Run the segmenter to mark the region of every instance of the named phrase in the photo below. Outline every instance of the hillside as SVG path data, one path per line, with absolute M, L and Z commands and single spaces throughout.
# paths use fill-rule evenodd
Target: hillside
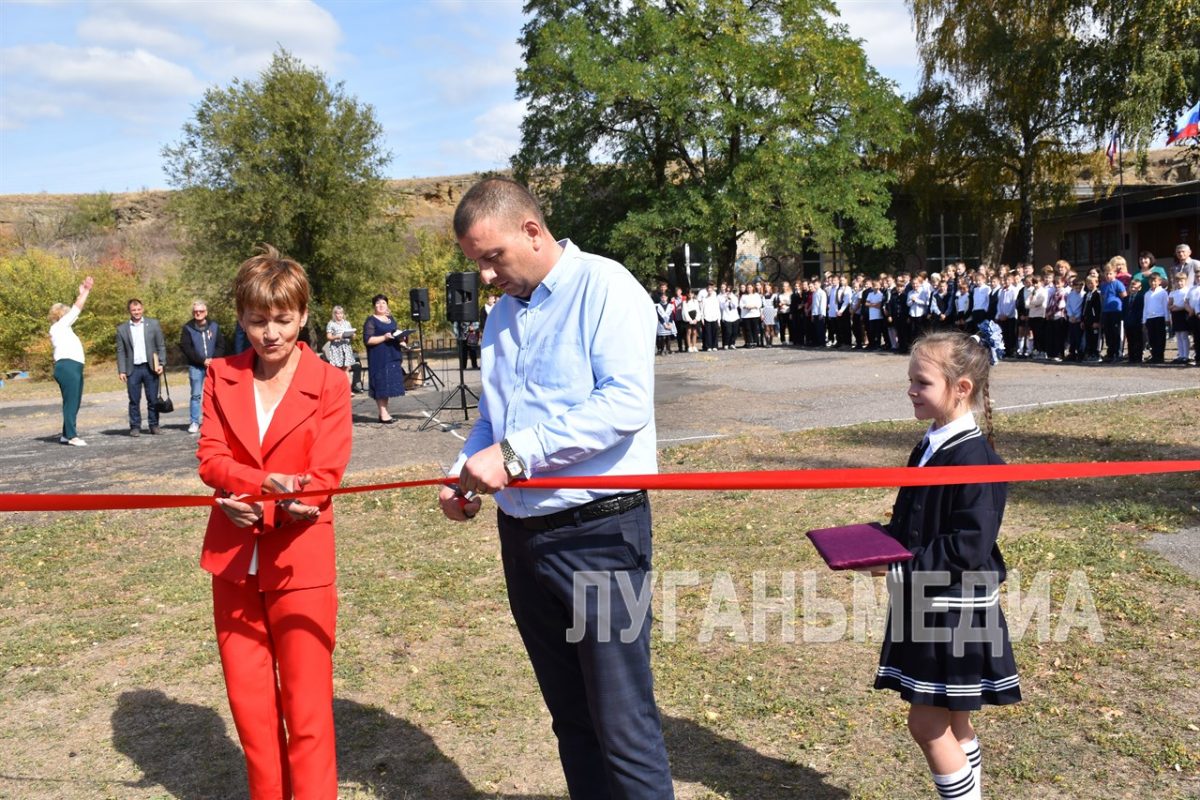
M 39 194 L 0 195 L 0 238 L 37 246 L 50 246 L 64 238 L 72 213 L 85 195 Z M 462 192 L 476 180 L 476 174 L 388 181 L 387 188 L 390 199 L 384 210 L 385 216 L 405 218 L 412 227 L 427 229 L 447 229 Z M 171 251 L 178 252 L 178 239 L 168 213 L 168 202 L 172 191 L 158 190 L 111 194 L 116 232 L 126 238 L 134 238 L 155 255 L 169 258 Z

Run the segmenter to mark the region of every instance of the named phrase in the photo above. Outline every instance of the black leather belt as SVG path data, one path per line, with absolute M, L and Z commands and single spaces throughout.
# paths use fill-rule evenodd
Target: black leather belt
M 507 515 L 509 519 L 527 530 L 540 532 L 583 523 L 619 514 L 640 507 L 648 501 L 646 491 L 618 494 L 604 497 L 576 507 L 541 516 L 518 518 Z

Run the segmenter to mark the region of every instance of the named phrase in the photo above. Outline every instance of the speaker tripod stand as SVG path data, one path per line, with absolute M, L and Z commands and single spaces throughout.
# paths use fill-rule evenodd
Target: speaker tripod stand
M 418 432 L 422 432 L 435 425 L 443 424 L 436 418 L 443 410 L 460 405 L 465 421 L 469 420 L 468 408 L 473 408 L 477 409 L 479 398 L 465 383 L 464 366 L 464 358 L 461 348 L 465 345 L 459 342 L 459 373 L 460 379 L 458 385 L 446 395 L 441 403 L 418 428 Z M 475 402 L 468 403 L 468 396 Z
M 426 381 L 440 390 L 444 390 L 445 384 L 428 365 L 424 357 L 425 350 L 423 340 L 423 331 L 422 320 L 417 319 L 418 331 L 418 338 L 420 353 L 418 363 L 415 368 L 418 372 L 420 385 L 424 385 Z

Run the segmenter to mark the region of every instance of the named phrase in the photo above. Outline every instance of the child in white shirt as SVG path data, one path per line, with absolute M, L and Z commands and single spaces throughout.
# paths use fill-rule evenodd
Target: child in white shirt
M 1173 360 L 1172 364 L 1187 364 L 1189 360 L 1189 347 L 1188 334 L 1189 322 L 1187 304 L 1188 289 L 1186 281 L 1188 277 L 1183 273 L 1178 273 L 1174 279 L 1175 289 L 1168 294 L 1168 308 L 1175 337 L 1178 353 L 1177 357 Z
M 1147 331 L 1151 355 L 1149 363 L 1154 364 L 1164 363 L 1164 357 L 1166 333 L 1166 323 L 1168 308 L 1168 298 L 1166 290 L 1162 288 L 1160 276 L 1156 273 L 1151 273 L 1149 280 L 1149 289 L 1144 300 L 1143 323 Z

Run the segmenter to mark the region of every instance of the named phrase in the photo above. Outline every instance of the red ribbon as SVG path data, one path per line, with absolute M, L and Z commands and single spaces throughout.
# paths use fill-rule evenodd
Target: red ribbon
M 954 467 L 820 469 L 804 470 L 721 472 L 633 475 L 529 478 L 514 485 L 531 489 L 587 489 L 728 491 L 733 490 L 798 490 L 890 487 L 979 483 L 1006 483 L 1061 479 L 1076 479 L 1187 472 L 1200 472 L 1200 460 L 1091 462 L 989 465 Z M 211 495 L 74 494 L 0 494 L 0 511 L 81 511 L 197 507 L 210 506 L 214 501 Z M 312 490 L 250 497 L 250 502 L 269 498 L 273 500 L 335 494 L 349 494 L 451 484 L 457 480 L 453 477 L 338 488 L 334 490 Z

